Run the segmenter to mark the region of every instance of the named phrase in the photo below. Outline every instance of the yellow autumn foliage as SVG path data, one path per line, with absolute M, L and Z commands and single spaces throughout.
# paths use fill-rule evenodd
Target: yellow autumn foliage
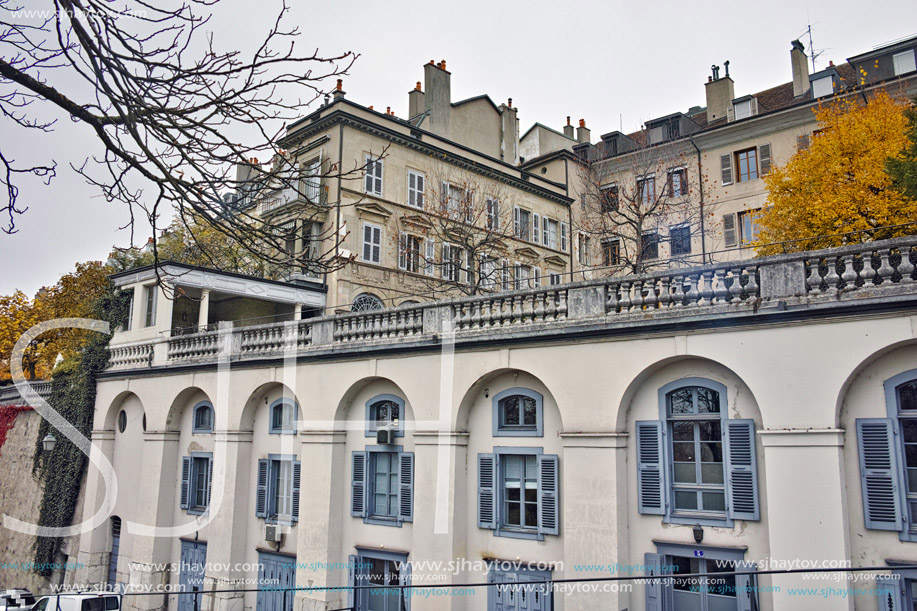
M 890 229 L 886 227 L 917 221 L 917 201 L 908 198 L 892 187 L 892 179 L 886 171 L 887 160 L 898 157 L 908 143 L 905 106 L 882 92 L 865 102 L 860 98 L 845 98 L 821 107 L 815 113 L 821 129 L 812 140 L 810 148 L 796 153 L 784 166 L 774 168 L 765 178 L 769 194 L 768 206 L 756 220 L 760 228 L 756 244 L 759 255 L 824 248 L 917 233 L 917 225 Z

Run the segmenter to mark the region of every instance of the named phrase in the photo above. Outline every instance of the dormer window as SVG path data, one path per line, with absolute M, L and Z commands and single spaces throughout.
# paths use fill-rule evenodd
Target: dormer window
M 815 99 L 834 94 L 835 84 L 833 74 L 828 74 L 811 80 L 812 95 Z
M 731 111 L 726 114 L 729 121 L 736 121 L 752 117 L 758 114 L 758 107 L 757 100 L 754 96 L 748 95 L 732 100 L 732 106 Z
M 915 53 L 914 49 L 909 49 L 909 50 L 893 55 L 894 76 L 898 76 L 912 72 L 917 71 L 917 61 L 915 61 Z
M 752 116 L 751 99 L 741 102 L 734 104 L 735 115 L 735 119 L 738 120 L 744 119 Z

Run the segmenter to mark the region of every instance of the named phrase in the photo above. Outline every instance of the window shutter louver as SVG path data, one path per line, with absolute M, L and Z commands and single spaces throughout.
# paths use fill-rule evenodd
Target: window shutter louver
M 665 515 L 665 508 L 663 482 L 662 421 L 638 421 L 636 425 L 637 431 L 638 502 L 639 513 L 644 514 Z
M 728 247 L 736 247 L 738 237 L 736 223 L 737 225 L 736 216 L 734 213 L 723 215 L 723 231 L 725 246 Z
M 416 206 L 421 209 L 424 207 L 425 189 L 425 176 L 421 174 L 416 174 Z
M 427 276 L 433 276 L 435 269 L 434 263 L 435 255 L 435 240 L 428 238 L 425 241 L 425 267 L 424 271 Z
M 364 189 L 366 193 L 372 193 L 373 191 L 374 178 L 373 177 L 373 171 L 374 167 L 373 162 L 370 157 L 366 157 L 365 182 Z
M 205 506 L 209 508 L 211 496 L 213 488 L 213 460 L 212 455 L 207 458 L 207 471 L 208 475 L 207 480 L 207 488 L 205 496 Z
M 896 575 L 876 575 L 876 592 L 879 611 L 905 611 L 905 596 L 903 591 L 905 580 Z
M 364 230 L 363 243 L 363 261 L 370 261 L 372 256 L 372 227 L 368 225 L 364 225 L 363 232 Z
M 442 213 L 447 215 L 450 213 L 449 198 L 449 184 L 443 181 L 441 184 L 441 195 L 440 200 Z
M 541 218 L 538 213 L 534 213 L 533 216 L 533 232 L 532 230 L 533 241 L 535 244 L 539 244 L 541 240 L 540 239 L 541 232 L 539 231 L 541 223 L 540 218 Z
M 730 518 L 755 521 L 760 520 L 757 479 L 756 450 L 754 421 L 749 419 L 731 419 L 726 421 L 726 455 L 728 479 L 727 486 L 727 507 Z
M 520 209 L 517 207 L 513 207 L 513 220 L 514 224 L 513 228 L 514 232 L 514 237 L 518 238 L 521 236 L 520 215 Z
M 663 611 L 663 583 L 661 579 L 657 580 L 646 579 L 645 584 L 645 607 L 646 611 Z M 646 553 L 644 562 L 645 566 L 645 575 L 647 578 L 652 577 L 657 577 L 663 575 L 663 567 L 665 560 L 664 556 L 660 554 L 650 553 Z
M 466 188 L 465 193 L 463 200 L 463 204 L 465 207 L 465 219 L 467 223 L 474 223 L 474 196 L 472 191 Z
M 180 507 L 184 509 L 188 509 L 190 500 L 190 488 L 191 468 L 192 460 L 190 456 L 182 457 L 181 491 L 180 489 Z
M 417 175 L 409 171 L 408 174 L 408 203 L 410 206 L 417 207 L 416 196 L 416 191 L 417 187 L 416 182 Z
M 568 252 L 568 231 L 567 224 L 563 222 L 560 223 L 561 237 L 561 250 L 564 252 Z
M 295 460 L 294 459 L 292 467 L 292 513 L 291 518 L 293 522 L 297 522 L 299 518 L 300 496 L 301 461 Z
M 771 144 L 764 144 L 759 147 L 760 167 L 760 172 L 763 177 L 770 172 L 772 163 L 771 156 Z
M 557 455 L 539 455 L 538 460 L 538 534 L 553 535 L 559 535 L 559 460 Z
M 898 481 L 897 452 L 893 434 L 893 420 L 880 418 L 856 419 L 861 486 L 864 509 L 865 525 L 867 529 L 898 531 L 903 530 L 903 518 L 901 510 L 901 488 Z
M 730 154 L 721 155 L 721 176 L 723 185 L 727 185 L 732 184 L 733 180 L 732 171 L 732 158 Z
M 256 509 L 255 513 L 256 517 L 267 517 L 267 499 L 268 477 L 270 465 L 270 461 L 266 459 L 258 459 L 258 470 L 256 494 Z
M 555 246 L 549 243 L 549 217 L 542 217 L 542 244 L 549 247 L 553 248 Z
M 735 575 L 737 607 L 737 611 L 758 611 L 759 608 L 757 600 L 756 577 L 753 575 Z M 757 570 L 755 562 L 737 561 L 735 568 L 735 572 L 751 572 Z
M 465 261 L 464 284 L 474 284 L 474 259 L 473 254 L 469 251 L 465 251 Z
M 366 517 L 366 500 L 365 496 L 366 486 L 366 465 L 368 456 L 368 452 L 358 451 L 352 452 L 352 473 L 351 484 L 352 488 L 351 515 L 358 517 Z
M 399 454 L 399 509 L 398 518 L 402 521 L 413 521 L 414 478 L 414 454 L 405 452 Z
M 478 454 L 478 527 L 492 530 L 496 529 L 497 515 L 496 517 L 497 507 L 496 454 Z
M 494 219 L 493 224 L 493 230 L 500 230 L 500 204 L 498 199 L 492 200 L 493 204 L 493 215 Z
M 398 257 L 399 265 L 399 269 L 404 270 L 407 268 L 407 234 L 404 232 L 400 232 L 399 239 L 399 253 Z

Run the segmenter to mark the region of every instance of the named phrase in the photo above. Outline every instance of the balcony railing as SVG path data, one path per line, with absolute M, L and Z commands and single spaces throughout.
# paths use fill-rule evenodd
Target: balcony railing
M 243 327 L 228 327 L 147 342 L 111 346 L 110 370 L 124 370 L 212 362 L 222 355 L 233 361 L 246 361 L 325 351 L 348 352 L 388 346 L 433 345 L 453 331 L 457 341 L 474 342 L 569 333 L 586 328 L 644 328 L 674 321 L 686 323 L 708 317 L 752 317 L 789 310 L 847 308 L 852 304 L 866 307 L 917 303 L 917 236 L 838 248 L 687 268 L 649 274 L 628 276 L 433 302 L 413 306 Z
M 13 385 L 0 388 L 0 405 L 27 405 L 26 401 L 23 399 L 16 386 Z M 51 381 L 40 380 L 30 382 L 31 388 L 37 392 L 43 399 L 47 400 L 51 393 Z

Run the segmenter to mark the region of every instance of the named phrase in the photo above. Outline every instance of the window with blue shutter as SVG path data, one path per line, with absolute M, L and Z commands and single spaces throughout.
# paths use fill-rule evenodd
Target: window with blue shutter
M 180 491 L 180 507 L 187 510 L 189 506 L 190 494 L 191 468 L 191 456 L 185 456 L 182 460 L 181 486 Z
M 530 436 L 543 437 L 543 395 L 527 388 L 515 387 L 504 390 L 495 395 L 492 400 L 493 412 L 493 428 L 492 433 L 494 437 L 512 436 L 521 437 Z
M 401 526 L 403 522 L 413 522 L 414 490 L 414 453 L 401 452 L 402 446 L 367 446 L 365 451 L 356 451 L 352 453 L 351 476 L 351 508 L 350 515 L 363 518 L 365 523 L 390 526 Z
M 685 378 L 666 385 L 659 390 L 660 406 L 660 421 L 637 421 L 637 439 L 638 503 L 640 514 L 664 515 L 664 521 L 674 523 L 731 526 L 735 519 L 756 521 L 760 518 L 754 420 L 728 418 L 726 387 L 714 381 L 700 378 Z
M 190 456 L 182 457 L 181 489 L 180 494 L 180 507 L 187 510 L 188 514 L 200 515 L 206 512 L 209 506 L 212 484 L 212 453 L 206 452 L 192 452 Z
M 407 554 L 366 548 L 357 547 L 358 556 L 350 556 L 352 569 L 348 584 L 359 589 L 350 590 L 348 597 L 348 605 L 355 611 L 411 611 L 411 600 L 412 570 Z
M 655 553 L 645 553 L 646 577 L 663 577 L 645 581 L 645 610 L 652 611 L 691 609 L 697 611 L 719 611 L 725 609 L 740 611 L 759 611 L 756 576 L 752 574 L 757 570 L 755 564 L 744 560 L 745 551 L 732 548 L 720 548 L 697 544 L 657 543 Z
M 646 553 L 644 561 L 645 569 L 644 573 L 647 578 L 644 585 L 645 593 L 645 607 L 646 611 L 663 611 L 663 583 L 662 579 L 652 579 L 663 575 L 663 566 L 666 558 L 661 554 L 651 553 Z
M 270 461 L 266 459 L 259 459 L 258 463 L 256 493 L 256 505 L 255 516 L 263 518 L 267 516 L 268 477 L 270 468 Z
M 256 492 L 256 517 L 263 517 L 268 523 L 293 524 L 297 522 L 299 517 L 301 464 L 294 455 L 276 455 L 272 454 L 266 459 L 259 459 L 258 466 Z
M 541 448 L 526 448 L 496 447 L 494 453 L 478 454 L 478 527 L 494 531 L 495 536 L 542 540 L 545 535 L 558 535 L 560 531 L 560 476 L 559 457 L 555 455 L 544 455 Z
M 494 585 L 487 586 L 487 611 L 550 611 L 554 608 L 551 584 L 552 572 L 548 570 L 537 570 L 521 566 L 515 561 L 496 561 L 491 563 L 487 577 L 487 582 Z

